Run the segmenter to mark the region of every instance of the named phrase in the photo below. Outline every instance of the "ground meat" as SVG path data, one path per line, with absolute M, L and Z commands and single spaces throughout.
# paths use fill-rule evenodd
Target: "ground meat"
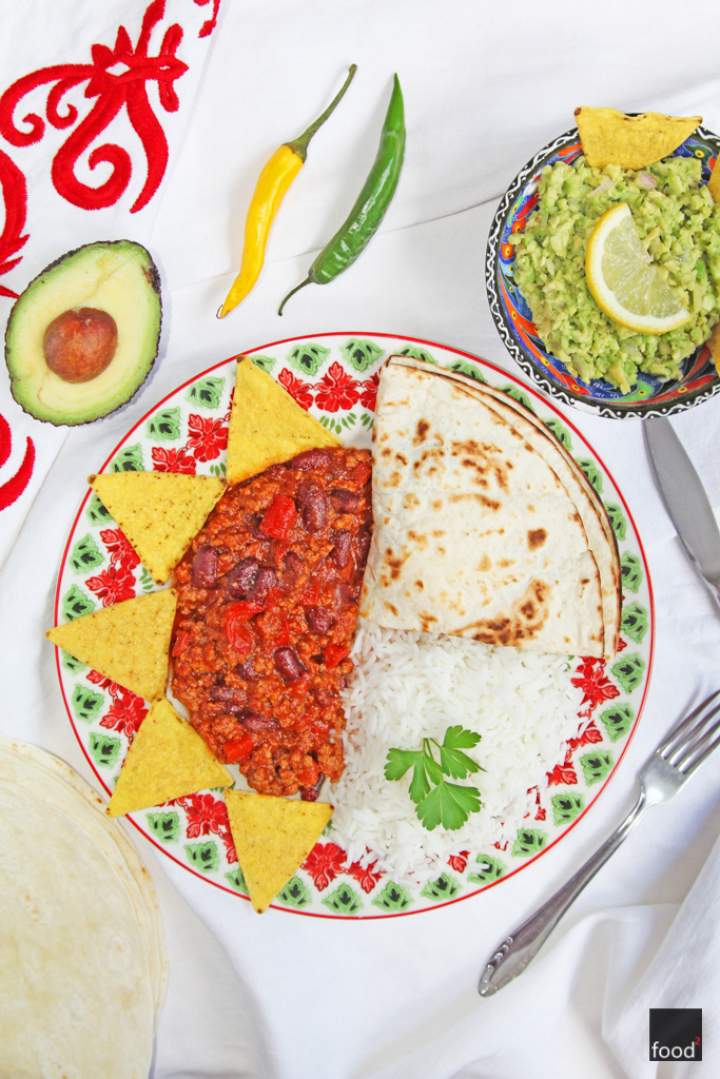
M 221 760 L 237 762 L 252 788 L 264 793 L 311 798 L 324 777 L 336 782 L 344 767 L 341 732 L 345 724 L 340 695 L 352 668 L 349 657 L 357 616 L 357 603 L 370 537 L 370 453 L 338 448 L 310 451 L 227 490 L 177 568 L 178 609 L 173 644 L 172 692 L 188 709 L 192 723 Z

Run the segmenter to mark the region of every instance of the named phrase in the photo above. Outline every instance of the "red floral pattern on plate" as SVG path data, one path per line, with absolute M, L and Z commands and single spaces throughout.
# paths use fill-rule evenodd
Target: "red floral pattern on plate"
M 186 837 L 194 839 L 211 833 L 218 835 L 229 828 L 229 821 L 226 807 L 224 802 L 209 793 L 200 793 L 178 798 L 177 802 L 185 809 L 187 822 L 186 827 Z
M 88 588 L 97 595 L 104 607 L 110 606 L 134 597 L 135 593 L 135 579 L 132 573 L 123 565 L 115 565 L 111 563 L 107 568 L 96 575 L 87 579 L 86 583 Z
M 370 893 L 382 877 L 384 872 L 374 869 L 378 861 L 374 860 L 364 867 L 357 861 L 352 863 L 347 867 L 346 872 L 358 882 L 365 893 Z
M 571 680 L 572 685 L 582 689 L 583 695 L 580 714 L 589 717 L 601 702 L 613 699 L 620 695 L 619 689 L 606 676 L 606 663 L 604 659 L 584 657 Z
M 177 473 L 192 475 L 196 474 L 196 460 L 181 448 L 166 448 L 157 446 L 152 448 L 151 454 L 154 471 Z
M 313 402 L 312 388 L 309 384 L 294 376 L 289 369 L 283 367 L 278 376 L 278 381 L 300 406 L 306 410 L 310 408 Z
M 303 866 L 312 877 L 316 887 L 320 891 L 324 890 L 335 877 L 345 868 L 346 854 L 337 844 L 331 842 L 323 844 L 318 842 L 309 855 Z
M 118 731 L 124 734 L 127 738 L 131 742 L 147 713 L 148 709 L 143 699 L 125 688 L 113 685 L 111 689 L 112 701 L 110 707 L 100 721 L 100 726 Z
M 370 411 L 375 411 L 377 392 L 379 381 L 379 373 L 375 373 L 368 379 L 359 384 L 360 391 L 359 402 L 362 406 Z
M 358 384 L 345 370 L 340 363 L 336 361 L 330 367 L 315 388 L 315 402 L 318 407 L 328 412 L 351 409 L 357 402 L 359 397 Z
M 121 529 L 105 529 L 100 532 L 100 537 L 109 553 L 111 566 L 119 569 L 123 567 L 125 571 L 131 571 L 140 564 L 140 558 Z
M 227 448 L 228 428 L 221 420 L 203 417 L 197 414 L 191 414 L 188 418 L 188 437 L 187 446 L 192 452 L 196 460 L 205 462 L 217 458 Z
M 470 851 L 464 850 L 452 855 L 448 859 L 448 864 L 456 871 L 461 873 L 465 871 L 467 864 Z

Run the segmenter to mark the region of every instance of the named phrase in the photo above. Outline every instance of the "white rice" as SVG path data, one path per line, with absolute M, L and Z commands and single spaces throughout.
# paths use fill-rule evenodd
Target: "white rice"
M 374 860 L 398 881 L 424 881 L 442 872 L 450 855 L 461 850 L 490 853 L 493 841 L 512 840 L 525 812 L 535 813 L 534 795 L 527 796 L 528 788 L 546 785 L 546 773 L 563 758 L 563 743 L 578 732 L 581 691 L 570 684 L 568 658 L 486 646 L 461 639 L 390 630 L 361 622 L 353 651 L 356 670 L 344 697 L 347 722 L 345 737 L 346 768 L 334 791 L 333 839 L 347 851 L 349 860 L 367 864 Z M 469 753 L 485 770 L 458 782 L 475 785 L 480 791 L 483 805 L 459 830 L 425 829 L 418 819 L 408 793 L 410 773 L 397 782 L 384 779 L 385 760 L 389 747 L 419 749 L 424 735 L 442 740 L 447 726 L 458 723 L 481 734 L 481 741 Z

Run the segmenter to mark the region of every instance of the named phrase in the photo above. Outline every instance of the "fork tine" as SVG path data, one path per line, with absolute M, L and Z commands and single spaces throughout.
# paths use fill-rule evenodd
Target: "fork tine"
M 665 755 L 665 759 L 673 766 L 677 766 L 680 760 L 686 757 L 707 735 L 713 733 L 717 725 L 716 717 L 720 714 L 720 703 L 703 716 L 702 716 L 680 741 L 672 752 Z M 715 721 L 709 726 L 711 720 Z
M 705 710 L 711 704 L 720 696 L 720 688 L 701 702 L 683 719 L 672 729 L 658 747 L 657 751 L 664 759 L 679 746 L 685 739 L 686 734 L 695 726 L 695 721 Z M 701 718 L 700 725 L 705 721 Z
M 709 740 L 705 739 L 681 763 L 679 769 L 685 776 L 689 777 L 720 745 L 720 724 L 716 724 L 707 735 L 713 735 Z

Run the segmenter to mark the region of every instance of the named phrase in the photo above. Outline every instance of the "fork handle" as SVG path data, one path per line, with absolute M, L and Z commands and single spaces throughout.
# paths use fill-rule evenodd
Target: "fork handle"
M 562 917 L 577 897 L 624 840 L 646 806 L 646 795 L 643 789 L 634 806 L 615 830 L 569 880 L 544 903 L 533 915 L 518 926 L 496 949 L 483 971 L 477 988 L 481 996 L 491 996 L 524 971 L 537 954 Z

